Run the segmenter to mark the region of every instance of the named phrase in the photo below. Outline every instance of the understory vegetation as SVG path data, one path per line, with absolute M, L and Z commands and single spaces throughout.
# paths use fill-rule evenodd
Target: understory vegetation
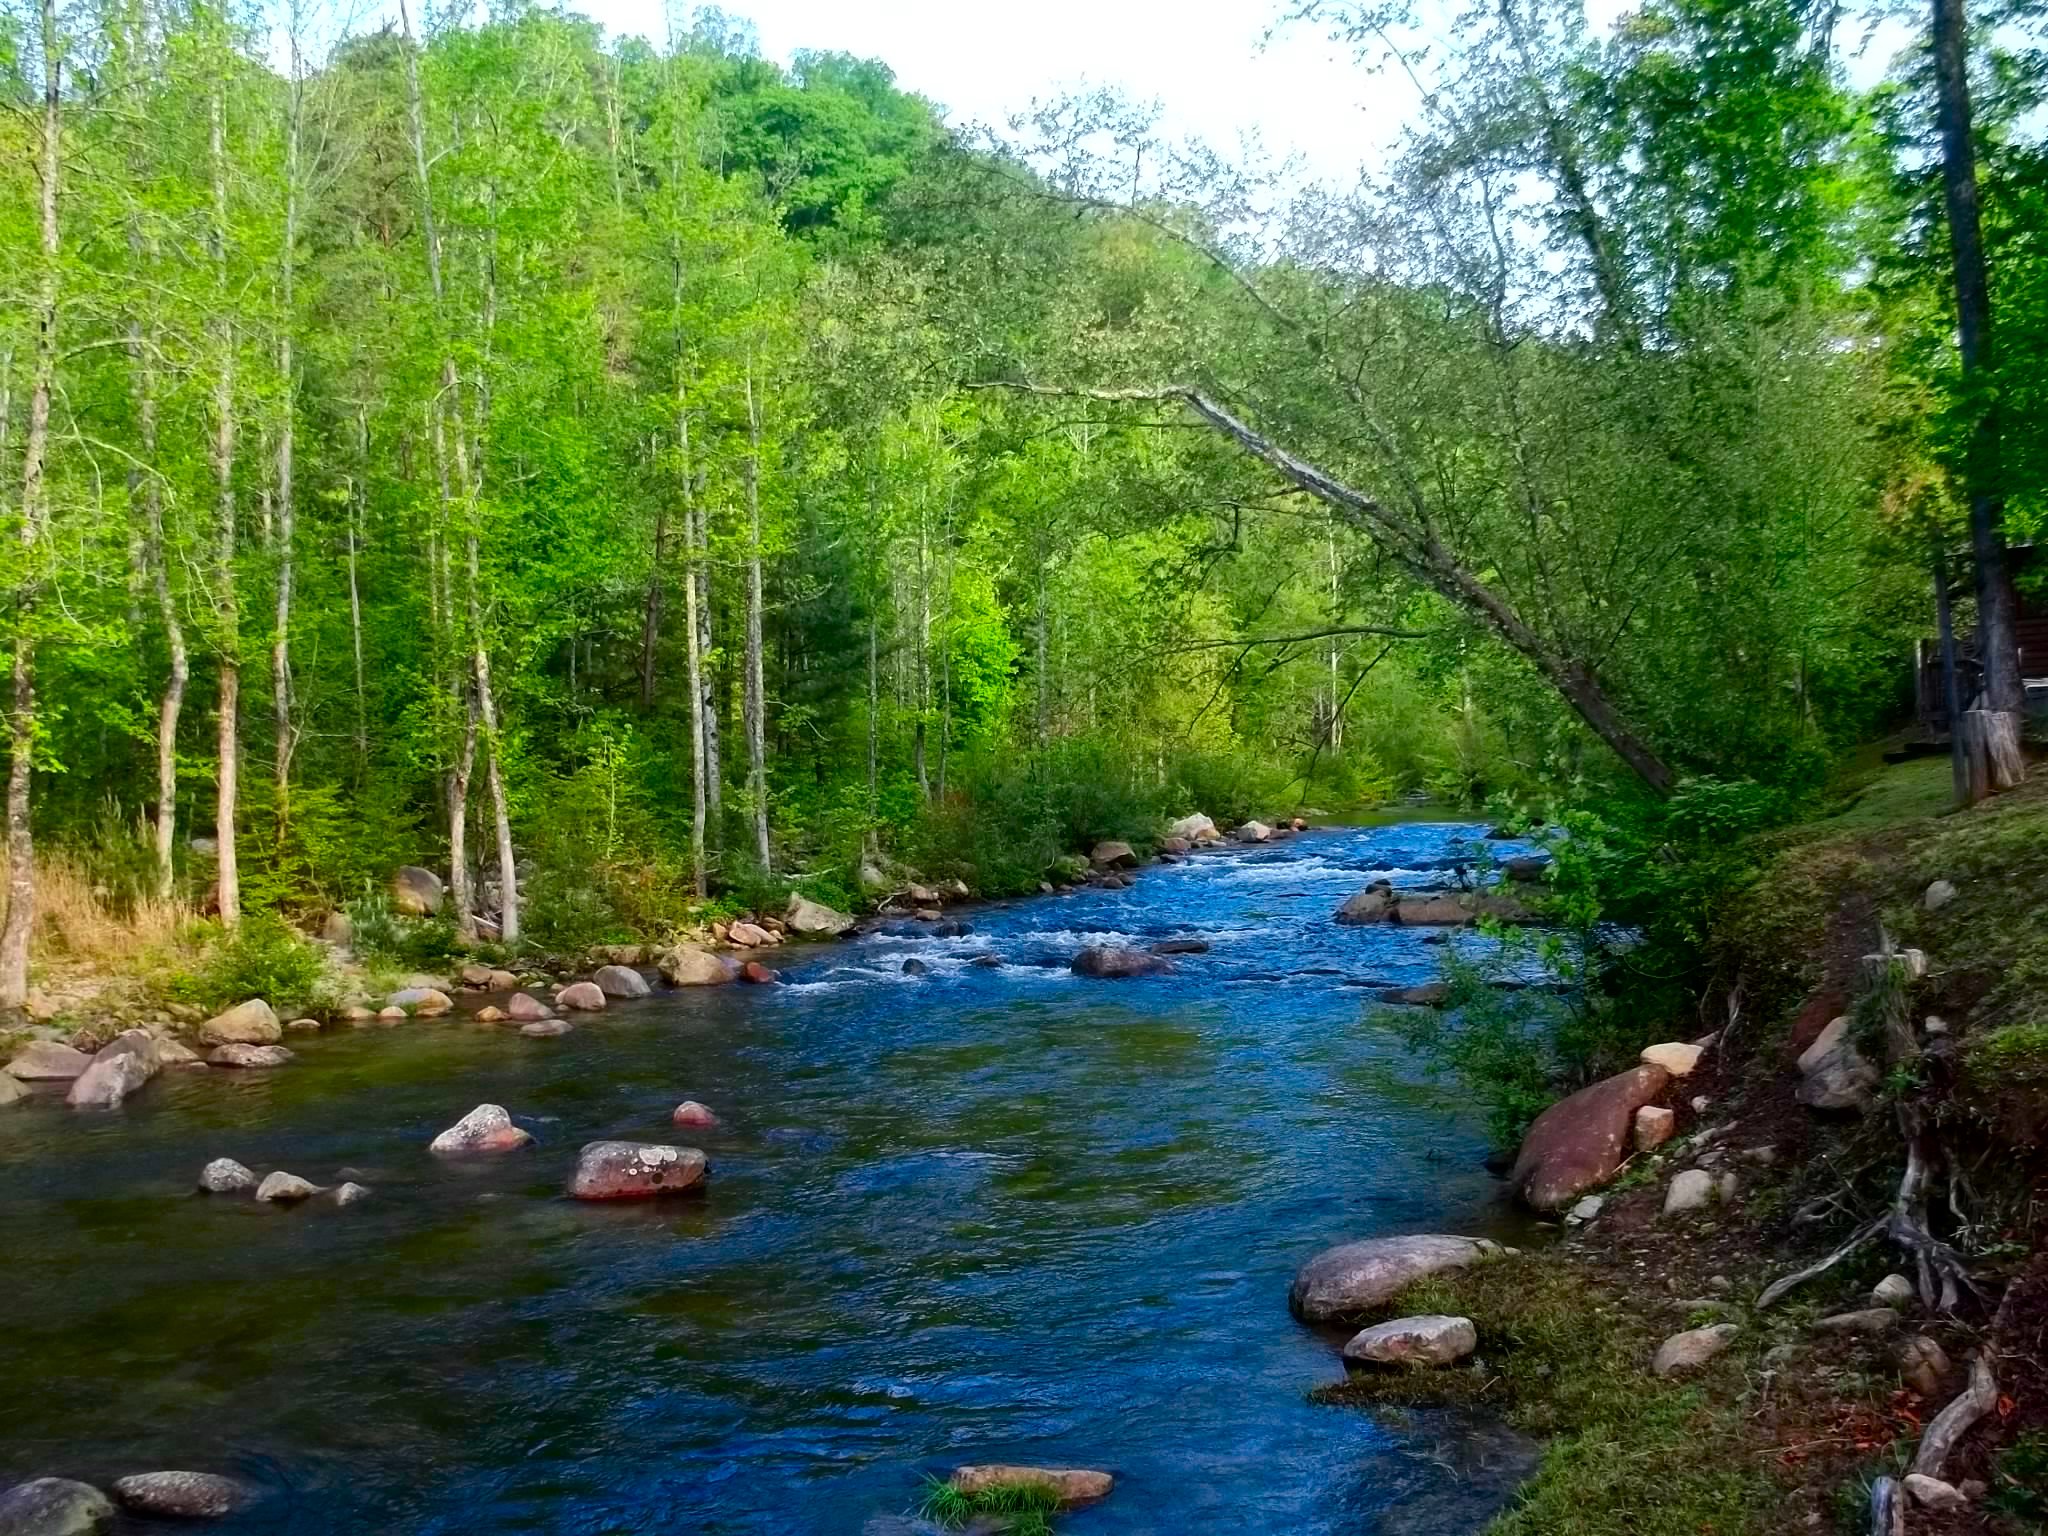
M 1434 48 L 1406 16 L 1347 4 L 1302 6 L 1287 24 L 1323 28 L 1368 66 L 1393 49 L 1431 88 L 1382 177 L 1320 189 L 1162 137 L 1151 115 L 1109 95 L 1062 97 L 1000 137 L 953 122 L 874 61 L 828 52 L 764 59 L 745 21 L 706 11 L 650 43 L 542 5 L 411 13 L 353 32 L 331 8 L 10 0 L 1 14 L 0 412 L 15 897 L 0 954 L 0 1004 L 21 1000 L 26 961 L 95 960 L 93 924 L 153 934 L 270 911 L 300 929 L 363 900 L 408 861 L 445 872 L 456 939 L 557 948 L 664 933 L 804 891 L 853 906 L 913 870 L 995 894 L 1033 890 L 1053 860 L 1102 837 L 1155 838 L 1165 817 L 1354 809 L 1404 794 L 1547 807 L 1575 839 L 1557 888 L 1582 928 L 1651 924 L 1646 962 L 1697 930 L 1743 831 L 1809 802 L 1847 749 L 1899 715 L 1906 657 L 1930 624 L 1929 568 L 1963 527 L 1965 446 L 1985 395 L 1957 371 L 1925 52 L 1910 47 L 1874 89 L 1849 84 L 1845 19 L 1776 0 L 1650 0 L 1606 32 L 1568 6 L 1463 17 Z M 2030 442 L 2039 222 L 2032 35 L 2017 21 L 1975 42 L 1986 237 L 2010 343 L 1998 360 L 2004 431 Z M 2001 470 L 2012 529 L 2031 529 L 2042 465 L 2014 450 Z

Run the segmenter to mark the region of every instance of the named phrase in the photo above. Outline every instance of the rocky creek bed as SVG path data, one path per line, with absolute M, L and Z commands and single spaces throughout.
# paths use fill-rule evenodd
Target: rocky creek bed
M 1397 1043 L 1359 1020 L 1369 994 L 1433 981 L 1442 929 L 1334 922 L 1337 907 L 1375 878 L 1403 891 L 1440 887 L 1479 829 L 1458 823 L 1329 830 L 1139 871 L 1124 888 L 1094 888 L 965 913 L 966 932 L 905 919 L 845 943 L 779 952 L 783 986 L 655 991 L 540 1039 L 452 1014 L 386 1029 L 291 1036 L 295 1060 L 278 1070 L 166 1072 L 113 1113 L 74 1111 L 46 1090 L 0 1117 L 0 1191 L 14 1307 L 0 1362 L 38 1403 L 0 1442 L 0 1483 L 57 1474 L 97 1484 L 168 1467 L 227 1474 L 256 1493 L 212 1529 L 451 1532 L 487 1529 L 903 1530 L 921 1478 L 970 1461 L 1110 1469 L 1117 1494 L 1071 1516 L 1075 1531 L 1338 1531 L 1380 1518 L 1392 1528 L 1445 1533 L 1474 1529 L 1527 1468 L 1526 1456 L 1440 1412 L 1396 1420 L 1312 1405 L 1309 1389 L 1341 1378 L 1340 1335 L 1290 1322 L 1284 1300 L 1297 1265 L 1328 1244 L 1379 1234 L 1448 1230 L 1514 1238 L 1476 1123 L 1440 1097 L 1391 1090 Z M 690 1200 L 582 1204 L 563 1194 L 581 1147 L 600 1142 L 686 1142 L 707 1154 L 709 1176 Z M 284 1204 L 192 1193 L 200 1168 L 217 1157 L 374 1197 Z M 428 1144 L 479 1104 L 501 1104 L 532 1143 L 487 1157 L 434 1156 Z M 1106 981 L 1068 969 L 1080 950 L 1176 948 L 1169 970 Z M 716 1123 L 673 1124 L 680 1100 L 708 1106 Z

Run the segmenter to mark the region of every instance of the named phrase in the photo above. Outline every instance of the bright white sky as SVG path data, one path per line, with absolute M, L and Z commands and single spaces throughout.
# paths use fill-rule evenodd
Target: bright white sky
M 1418 106 L 1413 89 L 1401 74 L 1369 71 L 1311 26 L 1291 25 L 1269 44 L 1263 38 L 1282 0 L 768 0 L 725 0 L 728 13 L 754 22 L 764 54 L 784 64 L 798 48 L 841 50 L 886 61 L 903 87 L 938 102 L 955 125 L 978 121 L 999 127 L 1033 101 L 1085 86 L 1118 86 L 1137 100 L 1163 104 L 1168 136 L 1199 138 L 1227 152 L 1254 135 L 1273 158 L 1299 154 L 1310 177 L 1350 181 L 1362 163 L 1380 167 L 1403 122 Z M 582 0 L 578 6 L 613 31 L 659 40 L 666 34 L 663 0 Z M 1861 85 L 1875 79 L 1900 34 L 1893 35 L 1852 70 Z M 1595 22 L 1608 23 L 1626 8 L 1622 0 L 1589 0 Z
M 1416 102 L 1406 80 L 1367 72 L 1313 29 L 1295 25 L 1266 46 L 1262 36 L 1280 7 L 1279 0 L 892 0 L 727 0 L 727 12 L 754 21 L 764 54 L 784 63 L 797 48 L 841 50 L 886 61 L 901 86 L 937 102 L 955 125 L 978 121 L 999 127 L 1033 101 L 1084 86 L 1118 86 L 1137 100 L 1164 104 L 1168 136 L 1195 136 L 1227 151 L 1256 134 L 1271 156 L 1300 153 L 1312 175 L 1350 178 L 1362 160 L 1377 164 Z M 662 37 L 662 0 L 581 0 L 581 7 L 613 31 Z

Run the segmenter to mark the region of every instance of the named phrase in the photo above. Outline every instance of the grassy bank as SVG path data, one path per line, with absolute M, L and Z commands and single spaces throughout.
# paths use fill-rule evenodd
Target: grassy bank
M 1641 1536 L 1868 1530 L 1871 1480 L 1905 1473 L 1929 1420 L 1963 1388 L 1968 1359 L 1990 1350 L 2001 1396 L 1944 1469 L 1972 1498 L 1963 1511 L 1908 1510 L 1908 1530 L 2035 1536 L 2048 1529 L 2048 809 L 2048 775 L 1971 811 L 1949 814 L 1948 763 L 1927 759 L 1870 771 L 1810 818 L 1751 836 L 1734 857 L 1741 872 L 1704 902 L 1691 1007 L 1628 1021 L 1645 1038 L 1685 1038 L 1719 1024 L 1722 1038 L 1678 1096 L 1679 1137 L 1625 1164 L 1595 1221 L 1510 1260 L 1425 1281 L 1394 1300 L 1386 1316 L 1433 1311 L 1471 1317 L 1480 1335 L 1474 1363 L 1438 1373 L 1359 1375 L 1319 1396 L 1351 1404 L 1474 1402 L 1551 1439 L 1539 1469 L 1494 1533 Z M 1881 1238 L 1764 1310 L 1756 1304 L 1766 1285 L 1815 1261 L 1892 1207 L 1905 1159 L 1902 1124 L 1923 1125 L 1938 1161 L 1928 1225 L 1961 1256 L 1978 1290 L 1947 1315 L 1917 1305 L 1868 1334 L 1816 1326 L 1823 1317 L 1871 1308 L 1874 1282 L 1914 1266 Z M 1798 1053 L 1833 1016 L 1848 1014 L 1868 1032 L 1870 955 L 1885 939 L 1924 951 L 1928 969 L 1897 998 L 1919 1041 L 1916 1053 L 1892 1063 L 1862 1114 L 1820 1117 L 1796 1103 Z M 1697 1371 L 1660 1379 L 1650 1361 L 1663 1338 L 1716 1322 L 1736 1326 L 1727 1348 Z M 1740 1192 L 1695 1213 L 1663 1214 L 1666 1185 L 1681 1167 L 1736 1172 Z M 1926 1337 L 1949 1361 L 1934 1377 L 1907 1370 L 1901 1346 Z M 1928 901 L 1935 880 L 1955 888 Z

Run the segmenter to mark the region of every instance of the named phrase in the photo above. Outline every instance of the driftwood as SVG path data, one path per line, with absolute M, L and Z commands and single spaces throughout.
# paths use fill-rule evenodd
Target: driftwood
M 1872 1536 L 1903 1536 L 1905 1500 L 1900 1482 L 1889 1476 L 1881 1476 L 1873 1481 L 1870 1491 L 1870 1519 L 1869 1530 Z
M 1998 1394 L 1997 1382 L 1991 1362 L 1991 1350 L 1987 1345 L 1972 1361 L 1968 1386 L 1930 1422 L 1917 1449 L 1910 1472 L 1936 1478 L 1942 1477 L 1947 1460 L 1962 1437 L 1996 1406 Z

